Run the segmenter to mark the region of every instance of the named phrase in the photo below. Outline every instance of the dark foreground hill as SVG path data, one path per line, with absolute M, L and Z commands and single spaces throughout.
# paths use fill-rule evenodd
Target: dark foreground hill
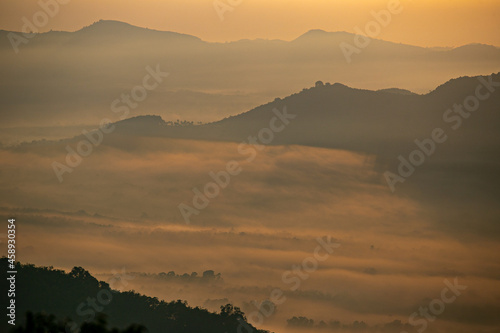
M 244 315 L 239 309 L 229 304 L 221 308 L 220 313 L 213 313 L 198 307 L 194 308 L 181 301 L 165 302 L 133 292 L 120 292 L 112 289 L 108 283 L 96 279 L 87 271 L 80 267 L 74 267 L 70 273 L 48 267 L 37 267 L 33 265 L 16 263 L 16 325 L 17 331 L 3 319 L 1 332 L 32 332 L 33 325 L 43 323 L 45 328 L 61 329 L 57 321 L 65 322 L 65 333 L 78 332 L 77 328 L 81 327 L 88 332 L 105 332 L 104 315 L 112 326 L 130 333 L 143 331 L 141 325 L 151 333 L 174 332 L 178 333 L 191 332 L 229 332 L 245 331 L 264 332 L 247 323 Z M 2 277 L 2 290 L 8 290 L 7 279 Z M 6 268 L 8 263 L 6 258 L 0 258 L 0 266 Z M 30 313 L 43 313 L 53 315 L 53 319 L 48 315 L 34 315 Z M 28 330 L 21 330 L 20 326 L 27 326 Z M 26 323 L 26 312 L 28 319 Z

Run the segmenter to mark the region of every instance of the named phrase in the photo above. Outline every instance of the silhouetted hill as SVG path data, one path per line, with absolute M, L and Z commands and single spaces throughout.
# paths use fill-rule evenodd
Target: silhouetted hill
M 374 39 L 346 58 L 341 45 L 348 44 L 356 48 L 358 36 L 345 32 L 327 32 L 320 30 L 312 30 L 291 41 L 258 39 L 219 43 L 211 43 L 186 34 L 153 30 L 116 21 L 102 20 L 75 32 L 52 31 L 37 34 L 13 47 L 9 38 L 13 32 L 0 31 L 0 50 L 3 59 L 0 68 L 6 84 L 1 89 L 3 127 L 53 126 L 57 124 L 86 125 L 98 122 L 110 109 L 111 103 L 142 83 L 149 67 L 170 73 L 137 107 L 131 108 L 129 116 L 158 114 L 166 121 L 184 120 L 210 122 L 239 113 L 278 97 L 287 96 L 318 80 L 343 83 L 352 86 L 375 90 L 396 87 L 422 94 L 451 77 L 497 72 L 500 64 L 500 48 L 482 45 L 469 45 L 454 49 L 426 48 Z
M 109 20 L 100 20 L 73 33 L 75 40 L 85 40 L 90 43 L 92 43 L 98 40 L 102 42 L 106 41 L 112 44 L 142 41 L 146 42 L 151 39 L 170 43 L 185 42 L 202 42 L 199 38 L 190 35 L 173 32 L 155 30 L 134 26 L 124 22 Z
M 443 122 L 443 113 L 455 104 L 460 104 L 470 95 L 474 95 L 476 88 L 480 83 L 477 77 L 463 77 L 451 80 L 425 95 L 419 95 L 400 90 L 374 91 L 354 89 L 341 84 L 325 85 L 302 90 L 303 91 L 258 107 L 242 114 L 204 125 L 194 126 L 168 126 L 157 117 L 139 117 L 116 123 L 116 133 L 123 135 L 151 135 L 185 139 L 216 140 L 240 142 L 247 141 L 248 136 L 257 134 L 263 128 L 267 128 L 271 119 L 275 116 L 272 110 L 277 109 L 296 116 L 282 132 L 276 134 L 270 144 L 295 144 L 344 149 L 377 154 L 386 154 L 412 145 L 415 139 L 428 137 L 435 127 L 449 127 L 450 123 Z M 495 111 L 500 102 L 498 91 L 480 104 L 480 111 L 470 119 L 462 119 L 467 126 L 460 127 L 461 135 L 455 139 L 453 146 L 460 145 L 461 151 L 473 151 L 480 147 L 496 147 L 500 140 L 492 141 L 492 137 L 498 137 L 497 127 L 500 121 L 499 115 Z M 500 74 L 493 75 L 494 81 L 500 81 Z
M 341 43 L 346 43 L 356 47 L 354 40 L 357 35 L 353 33 L 345 32 L 329 32 L 319 29 L 313 29 L 300 36 L 291 42 L 294 44 L 301 45 L 301 44 L 321 46 L 324 48 L 330 46 L 338 49 Z M 368 50 L 370 55 L 385 54 L 389 52 L 394 52 L 400 55 L 405 55 L 410 56 L 414 57 L 423 55 L 434 52 L 432 49 L 404 44 L 391 42 L 378 39 L 371 39 Z
M 86 33 L 93 33 L 106 34 L 128 32 L 128 33 L 133 32 L 146 32 L 150 31 L 149 29 L 145 28 L 138 27 L 124 22 L 112 20 L 100 20 L 92 24 L 77 31 L 79 34 Z M 152 31 L 152 32 L 157 30 L 151 30 Z
M 499 48 L 491 45 L 481 44 L 469 44 L 463 46 L 452 49 L 450 53 L 451 54 L 457 57 L 467 58 L 471 59 L 476 57 L 480 55 L 489 58 L 493 59 L 498 56 Z
M 155 116 L 132 118 L 114 123 L 115 131 L 104 136 L 103 145 L 133 154 L 139 153 L 155 146 L 155 142 L 163 142 L 173 153 L 178 147 L 194 147 L 200 143 L 164 139 L 181 139 L 207 141 L 226 141 L 236 143 L 231 151 L 250 158 L 249 151 L 261 149 L 258 145 L 299 145 L 340 149 L 369 155 L 369 161 L 373 161 L 374 182 L 386 187 L 385 171 L 398 172 L 402 158 L 408 160 L 409 156 L 419 151 L 424 158 L 411 176 L 411 181 L 406 181 L 398 193 L 411 196 L 434 208 L 436 202 L 440 202 L 439 209 L 454 211 L 457 205 L 484 207 L 496 204 L 500 197 L 500 179 L 497 175 L 500 162 L 500 140 L 498 107 L 500 103 L 500 88 L 492 86 L 480 87 L 489 77 L 462 77 L 446 82 L 426 95 L 393 93 L 350 88 L 341 84 L 317 84 L 285 98 L 279 98 L 241 114 L 203 125 L 184 124 L 170 125 Z M 63 161 L 66 156 L 66 145 L 75 148 L 80 140 L 86 140 L 86 136 L 79 136 L 69 140 L 36 142 L 13 148 L 13 152 L 29 152 Z M 496 91 L 479 101 L 476 111 L 466 112 L 463 116 L 451 110 L 473 100 L 477 90 L 484 96 L 492 89 Z M 424 154 L 416 142 L 426 142 L 427 148 L 432 134 L 437 129 L 441 129 L 446 138 L 444 142 L 433 144 L 432 153 Z M 282 113 L 287 113 L 294 116 L 284 128 L 279 120 L 274 125 L 282 129 L 269 135 L 272 120 L 276 117 L 275 112 Z M 488 233 L 498 233 L 497 229 L 489 227 L 498 216 L 488 207 L 491 216 L 478 221 L 471 218 L 477 228 L 480 224 L 488 228 Z M 492 82 L 500 82 L 500 72 L 491 76 Z M 98 152 L 88 159 L 99 160 Z M 238 147 L 240 143 L 251 144 L 255 146 Z M 99 146 L 95 151 L 110 151 Z
M 275 134 L 270 145 L 293 144 L 351 150 L 374 154 L 391 158 L 413 145 L 413 140 L 427 138 L 435 127 L 450 127 L 451 123 L 443 121 L 443 113 L 455 104 L 461 104 L 470 95 L 474 95 L 476 88 L 480 83 L 477 77 L 461 77 L 444 83 L 428 94 L 418 95 L 405 90 L 395 89 L 375 91 L 356 89 L 337 83 L 316 86 L 260 106 L 246 112 L 211 123 L 200 125 L 189 123 L 168 124 L 160 116 L 139 116 L 114 123 L 115 131 L 106 137 L 105 144 L 115 142 L 109 137 L 154 136 L 183 139 L 246 142 L 249 136 L 256 136 L 262 128 L 268 128 L 271 119 L 275 117 L 274 109 L 297 116 L 282 131 Z M 497 129 L 500 121 L 499 115 L 495 111 L 500 102 L 500 97 L 498 91 L 480 104 L 480 110 L 473 117 L 461 120 L 467 126 L 460 126 L 461 135 L 441 148 L 452 152 L 457 151 L 459 146 L 461 154 L 466 151 L 473 152 L 495 149 L 500 141 L 490 139 L 499 136 Z M 75 142 L 86 138 L 83 135 L 64 142 Z M 500 74 L 493 74 L 493 81 L 500 81 Z M 33 144 L 24 144 L 16 149 L 25 149 Z
M 460 196 L 469 200 L 477 200 L 485 195 L 490 201 L 500 197 L 500 184 L 495 174 L 499 161 L 500 141 L 500 116 L 497 111 L 500 104 L 500 94 L 498 89 L 487 98 L 480 102 L 477 110 L 464 117 L 449 110 L 474 96 L 477 88 L 481 83 L 478 77 L 464 77 L 451 80 L 425 95 L 392 93 L 351 88 L 341 84 L 320 84 L 284 98 L 260 106 L 241 114 L 203 125 L 172 126 L 153 116 L 129 119 L 115 124 L 115 131 L 105 137 L 104 144 L 128 151 L 135 150 L 134 137 L 152 136 L 168 138 L 197 140 L 242 142 L 260 144 L 259 134 L 265 127 L 269 129 L 271 120 L 276 117 L 275 112 L 291 114 L 295 116 L 282 130 L 273 134 L 272 139 L 264 144 L 277 145 L 301 145 L 340 149 L 370 154 L 376 158 L 375 169 L 382 173 L 387 170 L 397 170 L 400 156 L 407 158 L 417 147 L 415 142 L 429 139 L 436 128 L 442 129 L 446 136 L 446 141 L 435 146 L 435 154 L 426 159 L 417 176 L 412 181 L 425 200 L 434 200 L 438 197 Z M 470 178 L 468 194 L 456 190 L 457 180 Z M 54 143 L 47 142 L 19 146 L 18 151 L 34 149 L 36 145 L 44 145 L 50 150 Z M 74 146 L 78 141 L 87 139 L 82 136 L 58 143 L 63 153 L 65 144 L 69 143 Z M 500 82 L 500 74 L 493 74 L 493 82 Z M 439 177 L 441 184 L 436 183 L 436 175 L 445 173 L 446 177 Z M 482 88 L 484 94 L 488 88 Z M 425 172 L 432 172 L 428 177 Z
M 81 267 L 74 267 L 70 273 L 48 267 L 37 267 L 33 265 L 16 263 L 17 276 L 16 281 L 16 300 L 17 326 L 23 324 L 25 320 L 24 315 L 29 311 L 35 313 L 42 312 L 53 315 L 60 320 L 67 318 L 78 326 L 85 322 L 91 322 L 101 313 L 108 317 L 110 325 L 122 329 L 128 327 L 132 324 L 140 324 L 147 328 L 149 333 L 178 332 L 232 332 L 236 333 L 240 322 L 245 323 L 245 316 L 239 309 L 228 305 L 222 307 L 220 313 L 212 313 L 204 309 L 189 307 L 186 302 L 180 301 L 166 302 L 130 291 L 126 292 L 120 292 L 112 289 L 109 284 L 96 279 Z M 2 320 L 2 332 L 6 332 L 12 327 L 7 325 L 6 320 Z M 7 258 L 0 258 L 1 267 L 7 267 Z M 8 290 L 5 276 L 2 280 L 3 290 Z M 256 329 L 249 324 L 245 324 L 257 332 L 265 332 Z
M 416 94 L 408 90 L 396 88 L 389 88 L 385 89 L 381 89 L 377 91 L 391 93 L 395 94 L 410 95 L 414 95 Z

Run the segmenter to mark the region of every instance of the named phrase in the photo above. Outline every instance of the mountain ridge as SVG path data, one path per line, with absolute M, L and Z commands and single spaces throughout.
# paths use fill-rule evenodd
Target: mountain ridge
M 38 35 L 43 35 L 59 33 L 72 34 L 77 33 L 98 32 L 98 33 L 114 31 L 115 32 L 122 32 L 126 30 L 130 32 L 137 32 L 157 34 L 168 34 L 181 36 L 187 38 L 192 38 L 204 43 L 217 44 L 237 43 L 243 41 L 278 41 L 290 43 L 295 43 L 311 39 L 340 37 L 343 39 L 348 38 L 353 39 L 357 34 L 344 31 L 326 31 L 322 29 L 311 29 L 291 40 L 258 38 L 250 39 L 242 39 L 225 42 L 211 42 L 205 41 L 196 36 L 173 31 L 165 30 L 152 29 L 145 27 L 138 26 L 122 21 L 101 19 L 91 24 L 83 27 L 74 31 L 56 30 L 52 30 L 38 33 Z M 400 43 L 376 38 L 370 38 L 374 41 L 388 43 L 394 45 L 412 47 L 431 51 L 437 47 L 425 47 L 409 44 Z M 466 47 L 480 47 L 489 46 L 498 50 L 500 47 L 494 45 L 479 43 L 470 43 L 450 48 L 450 50 L 459 49 Z M 22 32 L 10 30 L 0 29 L 0 34 L 6 35 L 10 33 L 22 34 Z M 446 49 L 440 51 L 446 51 Z
M 136 34 L 140 36 L 140 34 L 153 34 L 159 36 L 174 37 L 190 39 L 201 41 L 201 39 L 195 36 L 171 31 L 164 31 L 146 28 L 133 25 L 125 22 L 113 20 L 99 20 L 88 26 L 82 28 L 72 33 L 79 34 L 88 34 L 86 33 L 95 34 L 108 34 L 117 36 L 118 34 L 126 32 L 128 34 Z
M 463 101 L 469 93 L 474 93 L 476 87 L 479 83 L 478 78 L 487 78 L 487 76 L 466 77 L 450 79 L 429 93 L 421 95 L 395 88 L 379 90 L 372 90 L 353 88 L 339 83 L 331 84 L 317 83 L 314 87 L 308 88 L 283 98 L 279 98 L 241 113 L 201 125 L 188 124 L 184 126 L 170 125 L 159 115 L 143 115 L 129 118 L 112 123 L 116 128 L 112 135 L 139 136 L 156 136 L 183 139 L 230 141 L 242 142 L 249 134 L 257 132 L 266 125 L 272 115 L 271 110 L 287 108 L 290 113 L 298 112 L 300 116 L 291 126 L 291 134 L 285 132 L 271 144 L 299 144 L 330 148 L 351 149 L 375 154 L 379 146 L 386 144 L 395 145 L 403 137 L 403 145 L 429 130 L 437 123 L 442 121 L 441 117 L 444 111 L 458 101 Z M 23 150 L 30 146 L 65 142 L 69 143 L 86 138 L 82 134 L 78 136 L 57 141 L 37 141 L 22 144 L 16 147 Z M 344 128 L 348 125 L 364 134 L 361 141 L 353 136 L 356 132 L 346 134 Z M 387 126 L 400 126 L 393 140 L 385 134 Z M 368 121 L 372 121 L 373 129 L 360 131 Z M 496 81 L 500 81 L 500 72 L 491 75 Z M 483 102 L 489 105 L 499 96 L 495 94 L 491 101 Z M 327 129 L 328 125 L 338 130 L 332 132 Z
M 159 114 L 167 121 L 190 121 L 213 122 L 267 103 L 278 97 L 289 96 L 318 80 L 344 83 L 350 86 L 374 90 L 398 88 L 418 93 L 426 93 L 451 77 L 495 72 L 499 70 L 500 50 L 482 45 L 472 45 L 464 49 L 438 50 L 374 40 L 360 52 L 352 55 L 351 64 L 339 46 L 341 42 L 354 43 L 353 35 L 343 32 L 331 33 L 318 29 L 312 30 L 292 41 L 272 40 L 243 40 L 226 43 L 210 43 L 193 36 L 136 27 L 127 23 L 103 20 L 75 32 L 51 32 L 41 34 L 18 46 L 19 55 L 15 53 L 7 38 L 0 38 L 0 49 L 4 60 L 0 68 L 8 85 L 0 93 L 5 106 L 1 111 L 4 128 L 62 124 L 81 126 L 99 122 L 112 103 L 141 83 L 147 72 L 146 68 L 154 68 L 170 74 L 132 114 Z M 30 129 L 22 129 L 23 135 L 5 133 L 2 140 L 8 144 L 27 140 L 47 138 L 62 139 L 66 134 L 35 133 Z

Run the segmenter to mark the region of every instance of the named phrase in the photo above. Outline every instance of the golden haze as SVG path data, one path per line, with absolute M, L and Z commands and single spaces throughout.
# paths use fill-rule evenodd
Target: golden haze
M 61 7 L 61 11 L 40 31 L 57 30 L 74 31 L 101 19 L 116 20 L 153 29 L 180 32 L 194 35 L 206 41 L 217 42 L 261 38 L 291 40 L 311 29 L 354 32 L 355 25 L 361 28 L 372 19 L 370 12 L 387 8 L 388 0 L 369 0 L 347 1 L 312 0 L 307 2 L 296 0 L 279 0 L 267 1 L 261 0 L 243 1 L 231 11 L 226 12 L 222 22 L 216 12 L 213 0 L 148 0 L 140 2 L 140 7 L 135 1 L 111 0 L 74 0 Z M 391 41 L 421 46 L 459 46 L 471 43 L 482 43 L 500 46 L 500 2 L 493 0 L 472 1 L 464 0 L 418 1 L 400 0 L 404 9 L 401 14 L 394 16 L 390 25 L 383 29 L 378 38 Z M 40 8 L 36 0 L 19 1 L 15 0 L 3 0 L 0 5 L 0 28 L 6 30 L 19 31 L 23 24 L 22 17 L 30 18 Z

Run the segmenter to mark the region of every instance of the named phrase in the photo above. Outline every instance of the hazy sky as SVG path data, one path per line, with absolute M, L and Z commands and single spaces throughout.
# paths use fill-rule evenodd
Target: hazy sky
M 140 1 L 120 0 L 64 0 L 67 4 L 61 6 L 60 10 L 41 30 L 77 30 L 100 19 L 109 19 L 118 20 L 153 29 L 173 31 L 195 35 L 207 41 L 228 41 L 246 38 L 265 38 L 290 40 L 311 29 L 354 32 L 355 25 L 362 28 L 373 19 L 370 12 L 385 9 L 391 0 L 357 0 L 353 1 L 335 0 L 220 0 L 219 3 L 228 5 L 233 9 L 222 14 L 225 20 L 221 20 L 214 7 L 214 0 L 144 0 Z M 485 43 L 500 46 L 500 0 L 401 0 L 402 12 L 392 17 L 392 22 L 380 32 L 379 38 L 392 41 L 423 46 L 458 46 L 470 43 Z M 32 21 L 33 15 L 41 8 L 37 0 L 0 0 L 0 29 L 19 31 L 23 25 L 22 18 L 25 17 Z M 50 2 L 54 0 L 40 0 Z

